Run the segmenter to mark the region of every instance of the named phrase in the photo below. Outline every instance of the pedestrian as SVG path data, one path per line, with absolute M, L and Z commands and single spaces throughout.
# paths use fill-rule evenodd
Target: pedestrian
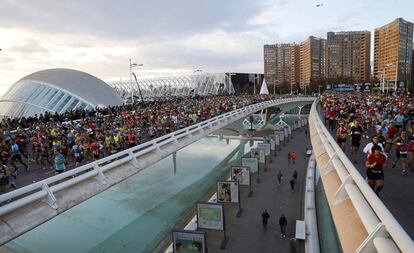
M 283 175 L 280 170 L 277 175 L 278 184 L 281 185 L 281 182 L 283 178 Z
M 306 127 L 305 130 L 305 136 L 308 137 L 308 131 Z
M 262 214 L 261 213 L 262 219 L 262 224 L 264 229 L 267 229 L 267 224 L 270 217 L 269 213 L 268 213 L 266 208 Z
M 289 150 L 288 155 L 288 163 L 292 162 L 291 161 L 291 153 Z
M 292 178 L 289 183 L 291 187 L 292 190 L 294 190 L 295 180 L 296 179 Z
M 284 214 L 282 213 L 279 219 L 279 223 L 281 231 L 281 235 L 284 237 L 286 237 L 286 232 L 287 220 Z
M 296 154 L 297 153 L 293 151 L 292 153 L 291 151 L 291 157 L 293 164 L 295 164 Z
M 298 175 L 298 174 L 296 170 L 295 170 L 293 174 L 293 177 L 296 182 Z

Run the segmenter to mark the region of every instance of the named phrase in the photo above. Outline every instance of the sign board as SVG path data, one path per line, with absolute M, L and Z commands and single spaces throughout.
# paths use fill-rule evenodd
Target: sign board
M 284 137 L 287 138 L 288 138 L 289 134 L 288 131 L 288 127 L 286 126 L 283 128 L 284 132 Z
M 265 150 L 261 148 L 254 148 L 256 149 L 251 149 L 251 157 L 253 158 L 257 158 L 260 163 L 265 163 Z
M 235 181 L 217 181 L 217 202 L 220 203 L 238 203 L 239 201 L 239 186 L 237 182 Z
M 280 144 L 279 136 L 278 131 L 275 131 L 275 136 L 274 134 L 275 140 L 275 145 L 279 146 Z
M 250 185 L 250 168 L 248 167 L 235 166 L 231 168 L 231 176 L 232 180 L 236 181 L 240 184 L 238 185 Z
M 278 135 L 279 133 L 279 138 L 280 142 L 283 142 L 284 140 L 284 131 L 282 127 L 281 130 L 280 128 Z
M 206 247 L 206 236 L 205 232 L 188 230 L 173 230 L 172 234 L 173 240 L 173 252 L 176 253 L 191 253 L 198 252 L 205 253 L 207 252 Z
M 256 158 L 242 158 L 242 165 L 243 167 L 247 167 L 250 168 L 250 172 L 253 173 L 254 173 L 258 171 L 258 159 Z
M 264 149 L 265 151 L 265 156 L 266 156 L 270 155 L 271 145 L 267 143 L 260 143 L 256 146 L 260 149 Z
M 276 144 L 275 140 L 276 136 L 274 135 L 269 135 L 271 150 L 275 150 L 276 148 Z
M 198 228 L 210 229 L 215 230 L 224 230 L 224 213 L 223 204 L 218 203 L 204 202 L 198 202 L 197 205 L 197 218 Z

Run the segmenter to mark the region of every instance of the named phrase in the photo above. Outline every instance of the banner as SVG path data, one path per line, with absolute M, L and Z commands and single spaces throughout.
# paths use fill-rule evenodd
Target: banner
M 206 236 L 205 232 L 188 230 L 173 230 L 172 234 L 173 238 L 173 252 L 176 253 L 193 253 L 197 252 L 206 253 Z
M 284 140 L 284 135 L 285 137 L 284 132 L 283 128 L 282 128 L 280 129 L 278 135 L 279 133 L 279 138 L 280 142 L 283 142 Z
M 254 173 L 258 171 L 258 159 L 256 158 L 242 158 L 242 165 L 243 167 L 247 167 L 250 168 L 250 172 L 253 173 Z
M 265 156 L 269 156 L 270 155 L 271 145 L 266 143 L 260 143 L 256 146 L 260 149 L 264 149 L 265 151 Z
M 256 149 L 251 149 L 251 157 L 253 158 L 257 158 L 260 163 L 265 163 L 265 150 L 261 148 L 254 148 Z
M 275 149 L 276 145 L 276 140 L 275 142 L 276 136 L 274 135 L 269 135 L 271 150 L 275 150 L 276 148 Z
M 279 131 L 275 131 L 275 136 L 274 134 L 275 138 L 275 145 L 279 146 L 280 144 L 279 135 Z
M 218 181 L 217 184 L 217 202 L 228 203 L 238 203 L 239 201 L 239 192 L 238 183 L 235 181 Z
M 197 205 L 197 218 L 198 228 L 202 228 L 216 230 L 224 230 L 224 215 L 223 204 L 206 202 L 198 202 Z
M 236 166 L 231 168 L 231 176 L 232 180 L 236 181 L 240 184 L 238 185 L 250 185 L 250 168 L 248 167 L 240 167 Z

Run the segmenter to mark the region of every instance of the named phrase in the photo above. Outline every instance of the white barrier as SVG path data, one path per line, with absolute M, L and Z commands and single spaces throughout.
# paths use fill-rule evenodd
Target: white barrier
M 355 252 L 359 253 L 368 252 L 375 247 L 377 252 L 397 252 L 412 253 L 414 250 L 414 243 L 410 237 L 401 226 L 369 186 L 353 164 L 339 146 L 326 128 L 319 116 L 316 107 L 316 102 L 314 102 L 309 115 L 309 122 L 313 124 L 314 128 L 318 137 L 317 143 L 319 147 L 319 153 L 314 155 L 318 157 L 324 154 L 328 154 L 329 160 L 325 167 L 321 169 L 321 173 L 326 173 L 333 169 L 335 169 L 342 183 L 335 195 L 336 202 L 342 201 L 347 198 L 351 200 L 354 207 L 368 234 L 368 236 Z

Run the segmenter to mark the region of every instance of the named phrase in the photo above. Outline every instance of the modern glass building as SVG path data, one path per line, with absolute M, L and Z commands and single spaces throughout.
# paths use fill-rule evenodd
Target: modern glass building
M 120 105 L 124 102 L 121 97 L 107 84 L 101 80 L 87 73 L 71 69 L 49 69 L 30 74 L 16 82 L 5 94 L 0 100 L 0 116 L 13 118 L 18 117 L 25 117 L 46 112 L 56 113 L 61 113 L 77 109 L 92 109 L 98 106 L 107 106 Z

